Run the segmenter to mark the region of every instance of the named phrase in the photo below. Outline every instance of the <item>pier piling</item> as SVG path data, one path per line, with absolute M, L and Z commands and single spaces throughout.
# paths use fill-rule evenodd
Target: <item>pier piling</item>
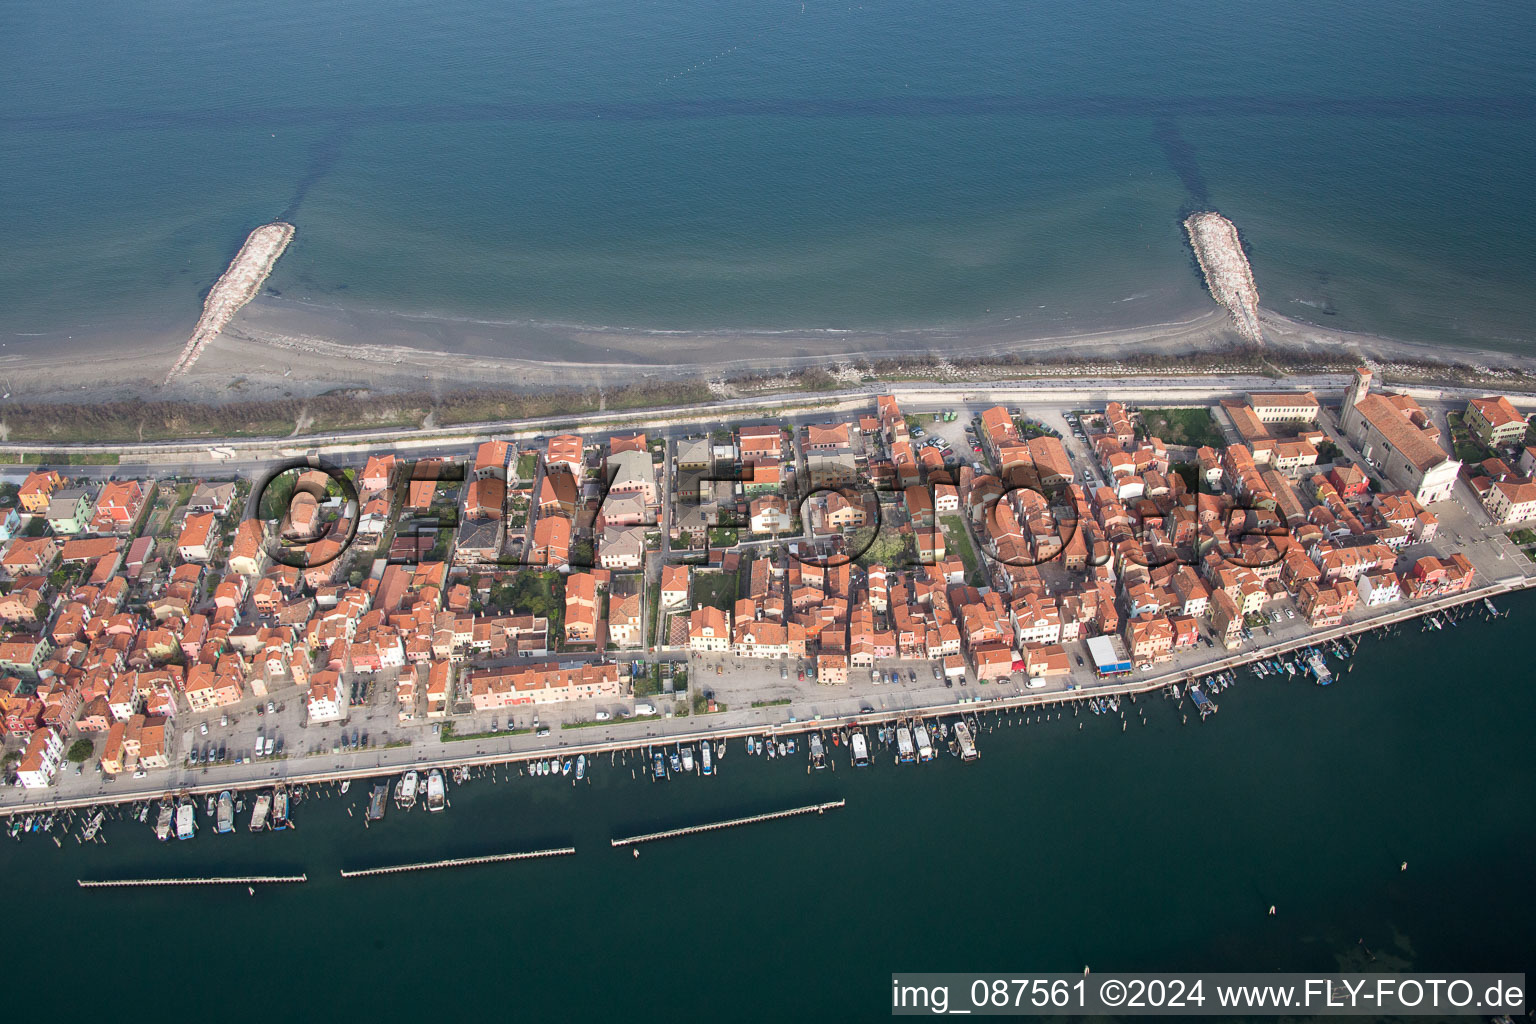
M 828 810 L 844 807 L 846 802 L 842 798 L 832 801 L 705 824 L 674 829 L 628 837 L 610 839 L 611 846 L 615 848 L 729 828 L 744 825 L 776 820 L 813 813 L 821 814 Z
M 366 877 L 415 871 L 543 858 L 575 854 L 574 846 L 542 850 L 448 859 L 431 862 L 422 862 L 365 869 L 339 871 L 342 878 Z
M 98 880 L 77 879 L 77 885 L 82 888 L 155 887 L 234 884 L 241 885 L 268 884 L 290 884 L 307 882 L 307 874 L 279 876 L 242 876 Z

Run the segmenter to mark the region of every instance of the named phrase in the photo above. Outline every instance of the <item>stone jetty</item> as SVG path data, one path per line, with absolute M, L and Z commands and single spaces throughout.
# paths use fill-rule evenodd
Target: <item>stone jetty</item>
M 239 310 L 259 293 L 261 287 L 295 234 L 295 226 L 285 222 L 273 222 L 253 230 L 227 269 L 210 291 L 205 302 L 203 313 L 180 356 L 167 375 L 166 382 L 188 371 L 204 349 L 223 329 Z
M 1216 301 L 1228 310 L 1239 332 L 1246 340 L 1259 344 L 1263 343 L 1258 310 L 1258 292 L 1235 225 L 1228 219 L 1215 212 L 1194 213 L 1184 221 L 1190 242 L 1211 294 Z

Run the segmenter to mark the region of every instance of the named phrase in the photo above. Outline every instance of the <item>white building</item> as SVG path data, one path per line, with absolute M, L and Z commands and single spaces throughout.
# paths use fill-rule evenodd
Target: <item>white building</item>
M 55 777 L 64 758 L 64 747 L 63 740 L 56 731 L 47 726 L 34 731 L 19 763 L 17 775 L 19 784 L 24 788 L 37 789 L 46 788 Z
M 332 674 L 333 678 L 328 681 L 323 680 L 314 682 L 308 691 L 308 720 L 310 724 L 323 724 L 345 720 L 347 708 L 343 685 L 339 674 Z

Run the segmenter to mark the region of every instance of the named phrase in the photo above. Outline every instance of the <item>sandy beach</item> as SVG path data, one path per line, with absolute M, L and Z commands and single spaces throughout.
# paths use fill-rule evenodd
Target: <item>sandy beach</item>
M 263 296 L 242 310 L 204 352 L 190 372 L 164 383 L 196 311 L 188 311 L 187 323 L 143 324 L 20 343 L 0 349 L 0 374 L 14 401 L 177 401 L 209 403 L 309 396 L 339 389 L 442 392 L 489 387 L 520 390 L 619 385 L 644 380 L 727 380 L 818 367 L 836 371 L 873 360 L 1008 361 L 1015 365 L 1118 361 L 1135 356 L 1183 357 L 1219 353 L 1243 344 L 1225 311 L 1213 305 L 1168 322 L 1087 333 L 1035 334 L 1007 322 L 893 332 L 812 330 L 763 332 L 630 330 L 528 322 L 497 322 L 343 309 Z M 1368 359 L 1388 363 L 1437 364 L 1477 370 L 1536 372 L 1536 359 L 1499 352 L 1455 349 L 1322 328 L 1263 310 L 1266 347 L 1286 362 Z

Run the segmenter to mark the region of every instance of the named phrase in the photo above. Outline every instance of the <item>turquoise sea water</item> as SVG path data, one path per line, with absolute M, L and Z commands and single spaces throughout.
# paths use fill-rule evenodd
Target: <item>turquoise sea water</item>
M 13 914 L 37 949 L 72 949 L 77 967 L 90 962 L 77 941 L 109 959 L 111 976 L 167 999 L 217 1000 L 221 1020 L 268 1020 L 276 1010 L 303 1018 L 872 1020 L 886 1014 L 891 971 L 1261 970 L 1530 970 L 1536 946 L 1530 852 L 1536 836 L 1536 784 L 1528 733 L 1536 708 L 1522 650 L 1536 599 L 1502 598 L 1511 617 L 1363 643 L 1351 672 L 1330 688 L 1244 676 L 1209 722 L 1183 724 L 1175 705 L 1157 696 L 1127 706 L 1129 725 L 1093 716 L 982 731 L 981 760 L 898 767 L 882 754 L 869 769 L 805 773 L 803 757 L 769 763 L 732 745 L 717 777 L 637 782 L 627 766 L 596 762 L 590 786 L 550 778 L 475 781 L 453 791 L 447 813 L 395 812 L 365 832 L 362 791 L 297 805 L 294 832 L 211 836 L 158 845 L 146 824 L 109 822 L 106 846 L 56 848 L 44 838 L 0 845 Z M 79 891 L 75 878 L 306 872 L 308 885 L 272 889 Z M 609 838 L 840 797 L 840 811 L 647 845 L 637 860 Z M 344 882 L 337 870 L 570 844 L 575 856 Z M 17 1011 L 42 993 L 18 987 L 9 1003 Z
M 1528 350 L 1536 321 L 1536 215 L 1526 193 L 1536 148 L 1536 15 L 1528 4 L 1169 2 L 977 3 L 649 0 L 522 4 L 274 1 L 266 4 L 25 0 L 0 7 L 0 178 L 9 232 L 0 267 L 0 330 L 14 340 L 123 326 L 183 328 L 249 227 L 286 214 L 300 233 L 270 283 L 286 297 L 410 312 L 656 328 L 929 327 L 1026 320 L 1032 330 L 1159 322 L 1208 308 L 1177 226 L 1187 208 L 1214 204 L 1242 226 L 1267 306 L 1335 327 L 1462 345 Z

